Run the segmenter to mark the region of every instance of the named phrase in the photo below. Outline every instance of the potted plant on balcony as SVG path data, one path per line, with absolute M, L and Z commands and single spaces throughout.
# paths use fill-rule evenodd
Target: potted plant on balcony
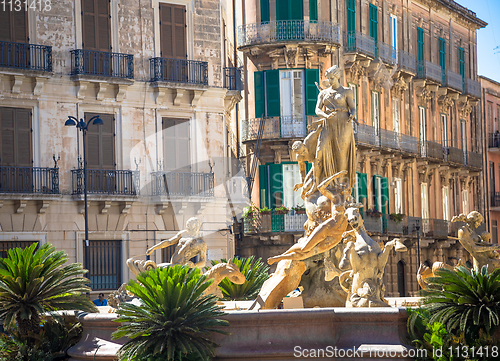
M 243 216 L 241 216 L 245 219 L 249 218 L 253 218 L 254 213 L 257 213 L 258 209 L 253 204 L 248 207 L 245 207 L 243 211 Z
M 305 210 L 304 206 L 296 206 L 291 208 L 293 209 L 291 210 L 294 210 L 295 214 L 306 214 L 306 210 Z
M 276 208 L 275 207 L 275 212 L 276 214 L 281 215 L 287 214 L 289 213 L 289 209 L 285 206 L 281 206 Z
M 400 224 L 403 220 L 405 216 L 404 214 L 400 213 L 391 213 L 390 216 L 390 220 L 396 223 L 396 224 Z
M 271 209 L 265 206 L 264 207 L 259 209 L 259 213 L 262 215 L 270 214 L 271 213 Z
M 367 215 L 371 217 L 378 218 L 382 217 L 382 213 L 375 209 L 368 209 L 366 212 Z

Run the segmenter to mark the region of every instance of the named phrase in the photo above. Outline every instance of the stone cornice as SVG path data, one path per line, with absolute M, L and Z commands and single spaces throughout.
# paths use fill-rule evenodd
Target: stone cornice
M 451 11 L 462 18 L 466 22 L 473 24 L 478 28 L 482 28 L 487 26 L 488 24 L 484 21 L 480 19 L 476 16 L 476 13 L 460 5 L 452 0 L 412 0 L 414 1 L 428 6 L 434 9 L 441 7 L 443 7 Z

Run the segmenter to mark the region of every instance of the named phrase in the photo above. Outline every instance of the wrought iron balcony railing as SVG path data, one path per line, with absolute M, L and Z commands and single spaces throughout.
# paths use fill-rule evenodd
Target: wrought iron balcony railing
M 239 91 L 243 90 L 242 78 L 241 69 L 236 67 L 228 67 L 224 68 L 224 87 L 229 90 L 232 90 Z
M 262 139 L 296 138 L 303 138 L 308 134 L 307 127 L 317 117 L 309 116 L 281 116 L 279 117 L 268 117 L 264 118 L 264 126 Z M 243 122 L 242 133 L 242 141 L 249 141 L 257 139 L 261 118 L 252 118 L 254 119 L 249 119 Z
M 59 194 L 59 168 L 24 167 L 0 166 L 0 193 L 16 193 L 39 194 Z
M 500 192 L 490 192 L 490 207 L 500 207 Z
M 139 171 L 123 170 L 113 170 L 87 169 L 87 178 L 88 182 L 87 189 L 87 194 L 129 195 L 127 196 L 134 196 L 139 194 L 140 184 L 139 175 Z M 72 170 L 73 195 L 80 195 L 84 193 L 84 175 L 83 168 Z
M 465 163 L 464 151 L 461 149 L 453 147 L 448 147 L 447 156 L 447 160 L 448 162 L 457 164 L 464 165 Z
M 417 65 L 415 56 L 410 53 L 400 50 L 399 53 L 398 66 L 399 64 L 399 70 L 402 70 L 408 72 L 412 74 L 416 74 L 417 70 Z
M 390 45 L 383 42 L 378 42 L 377 46 L 378 48 L 378 56 L 386 63 L 390 65 L 394 65 L 398 61 L 396 49 Z
M 0 67 L 4 67 L 37 71 L 52 72 L 53 69 L 52 64 L 52 47 L 50 46 L 31 44 L 0 41 Z
M 481 98 L 481 86 L 479 82 L 478 81 L 467 78 L 465 78 L 464 85 L 464 92 L 468 95 L 472 96 L 476 98 Z
M 489 133 L 488 136 L 488 148 L 500 148 L 500 133 Z
M 354 124 L 354 133 L 356 144 L 379 147 L 380 143 L 376 128 L 372 126 L 360 123 L 359 125 Z
M 339 44 L 339 29 L 338 24 L 332 22 L 324 21 L 292 20 L 280 20 L 261 23 L 255 23 L 238 26 L 238 43 L 240 49 L 246 47 L 256 45 L 285 42 L 295 42 L 299 41 L 319 43 L 330 43 Z
M 403 134 L 400 135 L 401 139 L 401 151 L 411 154 L 417 155 L 419 152 L 418 141 L 415 137 Z
M 483 167 L 483 161 L 482 154 L 475 152 L 469 151 L 467 155 L 467 167 L 473 168 L 476 169 L 482 169 Z
M 92 50 L 77 49 L 70 51 L 71 55 L 71 75 L 88 75 L 115 78 L 134 79 L 134 62 L 133 55 Z
M 384 148 L 387 148 L 396 150 L 400 150 L 401 148 L 401 134 L 396 132 L 384 129 L 379 129 L 378 132 L 379 132 L 380 140 L 380 146 Z
M 376 53 L 376 45 L 374 39 L 371 37 L 356 31 L 357 32 L 350 32 L 344 33 L 344 37 L 345 53 L 359 53 L 375 59 Z
M 429 61 L 418 62 L 418 67 L 417 78 L 424 79 L 428 79 L 440 84 L 443 82 L 443 75 L 442 68 L 439 66 Z
M 253 234 L 277 232 L 281 232 L 304 233 L 304 224 L 307 220 L 307 214 L 297 214 L 293 211 L 291 211 L 287 214 L 282 214 L 273 210 L 268 214 L 255 213 L 243 219 L 244 230 L 245 234 Z
M 159 57 L 150 59 L 150 63 L 151 81 L 154 82 L 160 81 L 193 84 L 204 85 L 208 85 L 208 62 L 200 61 L 178 59 L 162 58 Z
M 446 70 L 445 72 L 443 69 L 443 85 L 444 85 L 452 89 L 462 92 L 463 90 L 463 79 L 461 75 L 450 70 Z
M 210 197 L 214 197 L 214 173 L 178 172 L 159 171 L 151 173 L 152 179 L 151 183 L 152 187 L 151 192 L 152 196 L 158 196 L 183 197 L 187 196 Z
M 420 155 L 423 157 L 443 161 L 445 160 L 445 151 L 442 145 L 439 143 L 431 141 L 426 141 L 425 144 L 425 153 Z M 423 149 L 423 147 L 420 148 Z

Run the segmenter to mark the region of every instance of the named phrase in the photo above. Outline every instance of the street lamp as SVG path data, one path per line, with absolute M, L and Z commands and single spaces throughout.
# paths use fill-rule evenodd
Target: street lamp
M 83 163 L 84 185 L 84 209 L 85 231 L 85 261 L 84 268 L 88 270 L 90 279 L 89 247 L 88 230 L 87 188 L 87 172 L 86 167 L 87 163 L 86 158 L 86 135 L 89 125 L 93 123 L 95 125 L 103 125 L 103 120 L 97 115 L 89 119 L 88 124 L 82 118 L 79 122 L 77 117 L 69 116 L 65 123 L 65 126 L 76 126 L 76 128 L 82 132 L 83 136 Z
M 414 233 L 416 230 L 417 236 L 417 260 L 418 264 L 417 267 L 419 268 L 421 263 L 420 254 L 420 241 L 419 237 L 420 229 L 420 221 L 421 220 L 417 219 L 414 226 Z M 420 289 L 420 286 L 419 287 Z

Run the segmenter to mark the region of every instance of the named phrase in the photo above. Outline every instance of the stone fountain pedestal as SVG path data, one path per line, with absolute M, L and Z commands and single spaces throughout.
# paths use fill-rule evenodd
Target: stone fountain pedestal
M 229 311 L 225 317 L 231 325 L 225 328 L 231 335 L 214 334 L 213 339 L 221 346 L 216 350 L 217 354 L 215 360 L 233 361 L 248 360 L 295 360 L 299 359 L 316 360 L 343 360 L 347 359 L 366 360 L 413 360 L 408 355 L 415 351 L 408 344 L 406 326 L 407 316 L 405 308 L 387 307 L 389 308 L 324 308 L 281 310 L 241 311 Z M 70 361 L 115 360 L 117 350 L 126 340 L 111 340 L 111 334 L 119 325 L 115 320 L 118 315 L 109 313 L 93 314 L 80 313 L 76 318 L 82 323 L 84 332 L 81 341 L 69 350 Z

